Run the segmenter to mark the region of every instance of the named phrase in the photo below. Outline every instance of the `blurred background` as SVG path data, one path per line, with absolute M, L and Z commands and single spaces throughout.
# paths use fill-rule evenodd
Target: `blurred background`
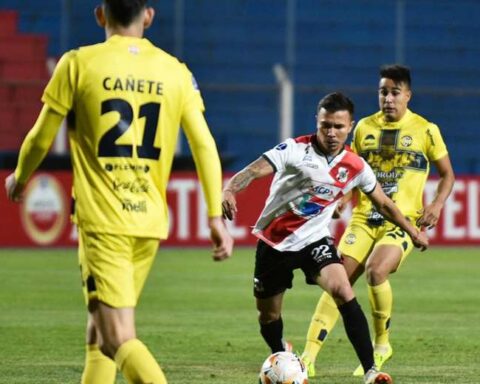
M 357 120 L 378 110 L 377 98 L 378 70 L 382 64 L 397 62 L 408 65 L 412 69 L 413 95 L 410 108 L 440 126 L 457 175 L 474 176 L 480 174 L 480 131 L 477 125 L 480 120 L 480 0 L 155 0 L 149 2 L 156 9 L 156 20 L 146 35 L 152 42 L 186 62 L 198 81 L 206 104 L 206 116 L 222 156 L 225 170 L 230 173 L 238 170 L 286 137 L 312 133 L 315 129 L 315 111 L 318 101 L 325 93 L 340 89 L 355 101 Z M 101 0 L 0 0 L 0 167 L 10 168 L 15 165 L 17 152 L 23 137 L 33 124 L 41 106 L 40 97 L 56 61 L 67 50 L 104 40 L 104 31 L 95 24 L 93 9 Z M 472 187 L 468 183 L 459 187 L 463 198 L 475 204 L 473 223 L 458 238 L 468 236 L 480 239 L 477 184 Z M 65 137 L 59 136 L 51 153 L 60 156 L 68 152 Z M 189 159 L 187 141 L 182 138 L 178 150 L 178 158 Z M 463 207 L 453 211 L 460 216 Z

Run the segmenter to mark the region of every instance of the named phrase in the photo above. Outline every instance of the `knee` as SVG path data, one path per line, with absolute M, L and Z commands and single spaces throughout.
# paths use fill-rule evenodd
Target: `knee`
M 382 268 L 382 265 L 373 264 L 369 265 L 366 266 L 366 278 L 369 285 L 377 285 L 383 283 L 388 277 L 388 270 L 384 268 Z
M 329 292 L 332 297 L 336 303 L 340 305 L 351 300 L 355 297 L 352 287 L 348 281 L 343 281 L 341 282 L 336 282 L 329 287 Z
M 102 353 L 107 356 L 113 359 L 121 345 L 130 340 L 136 338 L 135 332 L 127 329 L 117 329 L 113 328 L 100 335 L 99 340 L 99 347 Z
M 259 309 L 258 315 L 258 319 L 259 323 L 263 324 L 267 324 L 276 321 L 280 318 L 281 314 L 274 311 L 267 311 L 261 310 Z
M 108 357 L 112 358 L 113 360 L 118 350 L 122 344 L 133 338 L 131 337 L 103 337 L 100 341 L 99 346 L 101 352 Z

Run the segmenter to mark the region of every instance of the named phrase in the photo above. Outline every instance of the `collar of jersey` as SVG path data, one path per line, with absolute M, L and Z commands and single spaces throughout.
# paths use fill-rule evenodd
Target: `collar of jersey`
M 331 163 L 334 159 L 342 154 L 345 150 L 345 143 L 342 148 L 338 153 L 337 155 L 332 156 L 327 154 L 322 151 L 318 143 L 317 138 L 315 134 L 314 133 L 311 137 L 311 139 L 312 147 L 316 153 L 324 157 L 327 161 L 327 163 Z

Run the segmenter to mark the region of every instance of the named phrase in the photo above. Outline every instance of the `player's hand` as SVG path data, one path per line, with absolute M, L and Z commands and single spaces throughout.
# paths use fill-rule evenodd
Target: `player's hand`
M 347 203 L 346 203 L 341 199 L 338 203 L 332 215 L 332 219 L 336 219 L 340 218 L 347 205 Z
M 427 249 L 429 245 L 429 241 L 426 232 L 424 231 L 419 230 L 417 235 L 414 237 L 412 237 L 412 241 L 415 247 L 419 248 L 422 252 L 426 250 Z
M 6 177 L 5 182 L 5 188 L 8 199 L 14 202 L 21 202 L 23 198 L 23 192 L 25 185 L 26 184 L 20 183 L 16 180 L 15 175 L 16 174 L 12 173 L 10 175 Z
M 417 212 L 421 215 L 417 221 L 417 225 L 420 227 L 430 229 L 436 226 L 438 222 L 443 206 L 442 204 L 433 202 Z
M 231 190 L 227 189 L 226 188 L 223 192 L 222 206 L 223 218 L 230 220 L 232 220 L 235 218 L 237 211 L 237 206 L 236 199 L 234 194 Z
M 230 257 L 232 253 L 233 247 L 233 240 L 231 236 L 228 232 L 225 226 L 221 217 L 214 217 L 209 219 L 210 233 L 211 239 L 213 246 L 213 259 L 216 261 L 221 261 Z

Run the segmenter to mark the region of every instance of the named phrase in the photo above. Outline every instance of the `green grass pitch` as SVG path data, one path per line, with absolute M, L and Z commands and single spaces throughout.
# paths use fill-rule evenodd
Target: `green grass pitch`
M 239 247 L 230 261 L 214 264 L 207 249 L 162 249 L 159 254 L 138 308 L 137 319 L 138 335 L 149 347 L 161 364 L 171 384 L 200 383 L 256 384 L 258 371 L 268 352 L 258 332 L 251 280 L 253 265 L 253 249 Z M 385 367 L 398 384 L 480 383 L 480 251 L 472 248 L 434 248 L 424 253 L 414 252 L 399 272 L 391 278 L 395 296 L 391 338 L 395 356 Z M 19 250 L 1 249 L 0 254 L 0 383 L 63 383 L 79 383 L 83 364 L 85 311 L 81 294 L 79 273 L 75 250 Z M 358 363 L 340 323 L 331 335 L 317 362 L 318 377 L 311 380 L 310 384 L 355 384 L 363 381 L 350 375 Z M 294 289 L 287 293 L 284 306 L 285 335 L 299 352 L 303 349 L 304 339 L 310 318 L 321 289 L 305 285 L 302 274 L 296 274 Z M 363 309 L 369 310 L 363 280 L 355 288 Z M 119 375 L 116 383 L 126 383 Z

